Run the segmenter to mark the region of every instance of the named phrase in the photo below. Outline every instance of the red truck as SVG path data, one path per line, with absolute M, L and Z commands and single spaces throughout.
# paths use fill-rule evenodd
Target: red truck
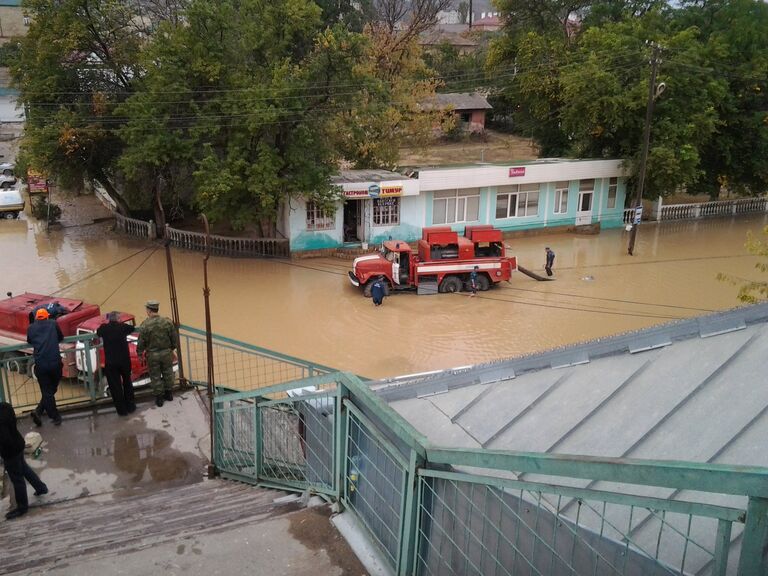
M 385 241 L 381 252 L 356 258 L 353 263 L 353 270 L 348 273 L 350 281 L 355 286 L 362 287 L 365 297 L 370 297 L 372 284 L 380 277 L 385 278 L 385 295 L 392 290 L 408 290 L 417 289 L 419 293 L 453 293 L 469 288 L 469 278 L 474 266 L 478 267 L 478 289 L 484 291 L 499 282 L 509 280 L 517 265 L 515 257 L 506 257 L 502 232 L 490 225 L 466 226 L 463 237 L 446 226 L 424 228 L 418 244 L 418 254 L 414 254 L 408 242 L 393 240 Z
M 0 346 L 25 344 L 27 329 L 30 323 L 30 313 L 37 308 L 57 301 L 67 312 L 57 317 L 56 321 L 65 337 L 90 333 L 95 333 L 99 326 L 107 321 L 97 305 L 86 303 L 80 300 L 61 298 L 29 293 L 14 295 L 0 301 Z M 74 378 L 86 371 L 86 356 L 83 343 L 61 344 L 63 363 L 63 378 Z M 147 363 L 136 354 L 137 335 L 128 337 L 131 360 L 132 381 L 135 387 L 146 385 L 149 381 Z M 92 350 L 90 361 L 93 370 L 104 366 L 104 358 L 103 349 L 99 348 L 97 362 L 97 350 Z M 135 325 L 135 317 L 127 313 L 120 313 L 120 321 Z M 32 374 L 31 363 L 25 368 L 28 374 Z M 31 354 L 31 349 L 24 352 Z

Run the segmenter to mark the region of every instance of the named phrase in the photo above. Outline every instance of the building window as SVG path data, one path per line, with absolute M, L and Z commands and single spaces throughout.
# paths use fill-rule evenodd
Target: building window
M 607 208 L 612 209 L 616 207 L 617 190 L 618 178 L 610 178 L 609 183 L 607 204 Z
M 465 189 L 461 190 L 455 190 L 439 191 L 434 193 L 433 204 L 433 217 L 432 224 L 447 224 L 459 222 L 473 222 L 479 220 L 479 189 Z
M 390 197 L 386 198 L 373 198 L 373 226 L 387 226 L 399 224 L 400 212 L 400 197 Z
M 561 182 L 556 182 L 555 187 L 554 214 L 560 214 L 567 213 L 568 207 L 568 183 L 566 180 Z
M 460 120 L 462 124 L 469 124 L 471 121 L 472 114 L 469 112 L 465 112 L 460 114 Z
M 498 189 L 496 203 L 496 219 L 519 217 L 534 216 L 538 215 L 539 192 L 539 184 L 526 184 L 522 185 L 505 186 Z
M 327 230 L 335 228 L 335 210 L 327 212 L 322 210 L 320 206 L 316 203 L 309 200 L 306 205 L 307 211 L 306 230 Z

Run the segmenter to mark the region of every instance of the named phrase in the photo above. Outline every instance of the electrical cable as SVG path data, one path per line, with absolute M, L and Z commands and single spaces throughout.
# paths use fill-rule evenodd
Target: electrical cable
M 109 294 L 105 300 L 101 302 L 99 306 L 103 307 L 106 302 L 133 277 L 140 268 L 155 254 L 159 247 L 155 247 L 133 271 Z
M 65 286 L 54 292 L 50 295 L 57 295 L 80 283 L 90 279 L 97 275 L 122 263 L 148 250 L 153 249 L 153 246 L 148 246 L 115 262 L 88 275 L 66 286 Z

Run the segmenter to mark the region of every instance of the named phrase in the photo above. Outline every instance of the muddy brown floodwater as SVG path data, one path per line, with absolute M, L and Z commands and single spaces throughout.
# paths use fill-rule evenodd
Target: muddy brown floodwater
M 209 265 L 213 331 L 287 354 L 373 378 L 472 364 L 523 354 L 737 306 L 737 287 L 715 279 L 719 271 L 749 280 L 762 277 L 754 267 L 758 259 L 744 250 L 747 231 L 760 232 L 768 223 L 768 214 L 757 214 L 725 219 L 642 225 L 634 257 L 626 255 L 627 233 L 622 230 L 605 231 L 595 236 L 556 234 L 507 241 L 523 266 L 542 271 L 546 244 L 556 252 L 555 282 L 537 282 L 517 272 L 509 282 L 471 299 L 464 295 L 419 296 L 413 293 L 393 295 L 377 308 L 347 281 L 348 261 L 332 258 L 292 261 L 281 261 L 211 258 Z M 143 303 L 150 298 L 161 300 L 161 313 L 170 313 L 163 250 L 136 240 L 114 236 L 104 224 L 47 231 L 32 220 L 0 221 L 0 291 L 53 293 L 97 303 L 105 310 L 122 309 L 143 317 Z M 173 254 L 182 323 L 203 328 L 202 254 L 174 250 Z

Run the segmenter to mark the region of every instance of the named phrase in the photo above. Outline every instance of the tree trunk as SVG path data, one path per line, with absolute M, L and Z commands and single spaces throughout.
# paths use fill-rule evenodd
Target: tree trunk
M 153 207 L 155 216 L 155 220 L 158 238 L 165 238 L 165 229 L 166 219 L 161 197 L 161 190 L 156 178 L 153 193 Z
M 114 202 L 118 213 L 124 216 L 129 216 L 130 212 L 128 204 L 119 192 L 115 188 L 106 176 L 102 173 L 94 176 L 94 179 L 103 187 L 107 194 Z

